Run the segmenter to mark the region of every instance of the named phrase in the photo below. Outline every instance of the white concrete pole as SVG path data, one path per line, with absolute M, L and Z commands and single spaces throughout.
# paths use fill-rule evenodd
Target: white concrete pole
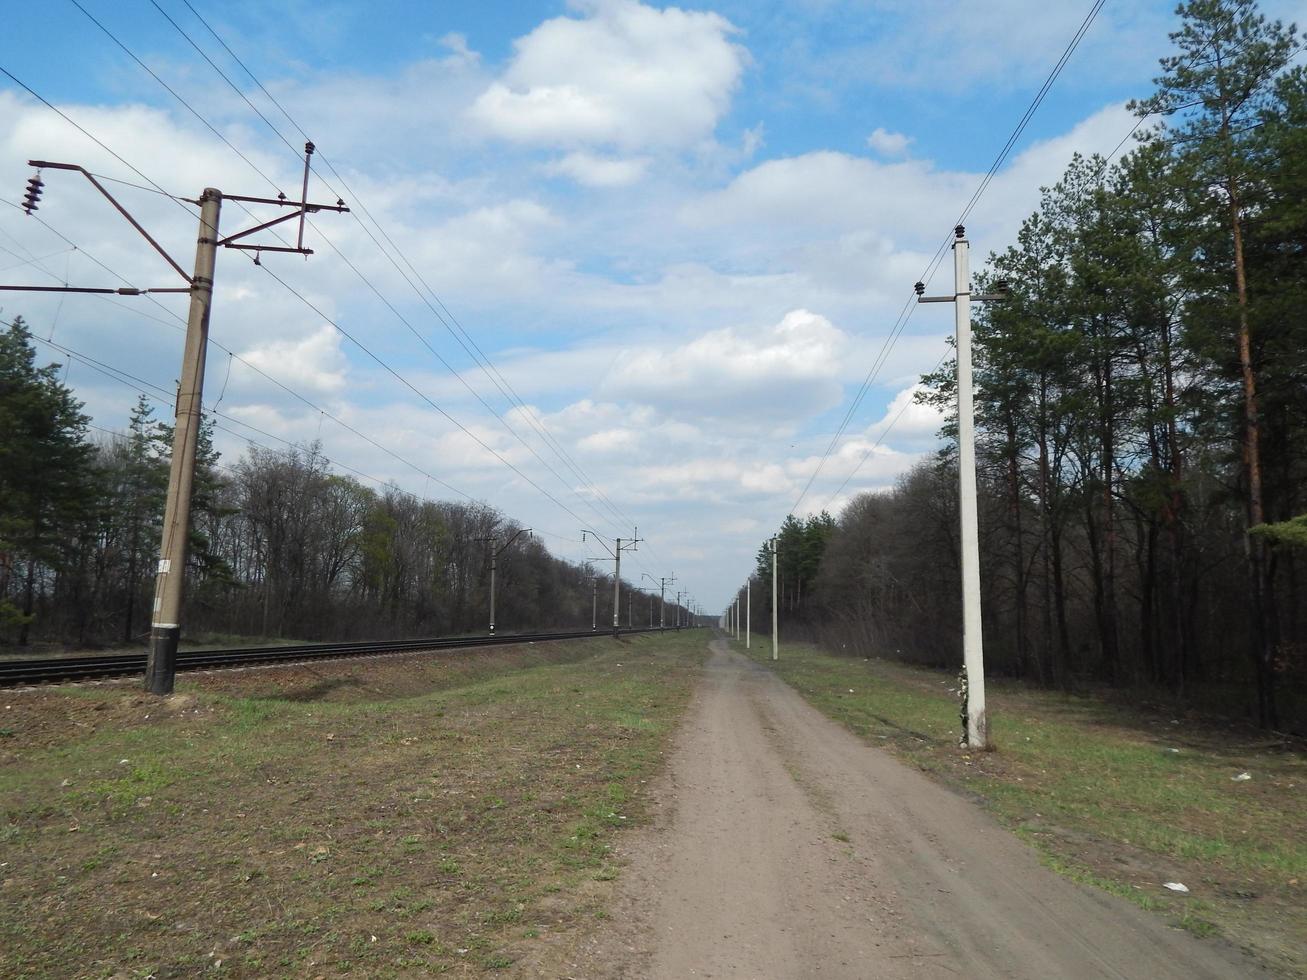
M 967 744 L 973 748 L 985 748 L 988 740 L 985 700 L 978 534 L 977 483 L 975 448 L 969 270 L 969 244 L 960 226 L 954 247 L 960 499 L 961 563 L 963 598 L 963 648 L 967 687 Z
M 751 641 L 751 578 L 746 582 L 746 604 L 745 627 L 746 650 L 750 649 Z
M 777 555 L 778 547 L 776 537 L 771 540 L 772 564 L 772 661 L 778 660 L 778 612 L 777 589 Z
M 491 544 L 492 552 L 490 574 L 490 613 L 489 632 L 493 636 L 495 629 L 495 598 L 497 563 L 498 553 L 494 551 L 494 543 L 492 540 Z

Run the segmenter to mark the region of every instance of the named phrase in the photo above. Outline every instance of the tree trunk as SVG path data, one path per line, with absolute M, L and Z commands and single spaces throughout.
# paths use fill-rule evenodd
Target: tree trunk
M 1244 440 L 1243 453 L 1248 483 L 1248 524 L 1250 528 L 1265 523 L 1260 450 L 1260 430 L 1255 372 L 1252 357 L 1239 190 L 1236 178 L 1230 176 L 1227 185 L 1234 254 L 1235 278 L 1239 313 L 1238 344 L 1244 399 Z M 1259 723 L 1264 727 L 1278 727 L 1272 659 L 1274 640 L 1271 634 L 1268 604 L 1274 601 L 1269 589 L 1265 548 L 1261 540 L 1249 535 L 1245 538 L 1248 561 L 1253 623 L 1251 652 L 1256 673 Z
M 23 615 L 24 620 L 19 633 L 19 645 L 26 646 L 29 640 L 30 620 L 34 607 L 34 596 L 36 561 L 34 557 L 29 557 L 27 566 L 24 589 Z

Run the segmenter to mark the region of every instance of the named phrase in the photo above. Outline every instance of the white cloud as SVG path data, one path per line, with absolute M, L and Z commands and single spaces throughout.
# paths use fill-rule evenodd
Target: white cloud
M 868 146 L 882 156 L 894 157 L 904 155 L 912 141 L 911 138 L 901 133 L 888 131 L 882 127 L 877 127 L 867 138 Z
M 919 382 L 899 391 L 889 403 L 882 418 L 867 428 L 863 434 L 863 440 L 891 440 L 898 444 L 934 445 L 937 439 L 937 433 L 944 423 L 944 414 L 931 405 L 921 404 L 916 401 L 916 396 L 925 390 Z
M 589 0 L 574 5 L 584 16 L 551 18 L 515 42 L 515 54 L 506 72 L 482 92 L 470 109 L 471 117 L 491 133 L 515 141 L 547 145 L 609 144 L 627 148 L 688 146 L 711 135 L 737 87 L 747 54 L 729 39 L 735 28 L 720 15 L 670 7 L 660 10 L 632 0 Z
M 582 451 L 593 454 L 610 453 L 615 451 L 628 449 L 637 444 L 638 436 L 633 430 L 617 428 L 600 430 L 581 438 L 577 444 Z
M 439 39 L 439 45 L 451 53 L 444 59 L 444 64 L 451 67 L 463 67 L 477 64 L 480 58 L 479 54 L 469 48 L 466 36 L 458 32 L 449 32 Z
M 545 172 L 554 175 L 568 177 L 585 186 L 606 188 L 625 187 L 638 181 L 644 176 L 649 160 L 645 158 L 614 158 L 598 156 L 584 151 L 575 151 L 545 166 Z
M 319 392 L 336 392 L 342 389 L 346 382 L 347 361 L 341 349 L 341 336 L 331 325 L 323 324 L 313 333 L 298 340 L 272 341 L 241 352 L 243 359 L 274 378 L 292 387 L 305 388 Z
M 776 325 L 761 329 L 727 328 L 711 331 L 671 349 L 651 348 L 634 351 L 622 358 L 601 389 L 612 397 L 654 405 L 669 413 L 728 418 L 737 424 L 776 423 L 797 424 L 839 401 L 840 356 L 846 344 L 845 334 L 823 317 L 803 309 L 791 311 Z
M 684 555 L 672 569 L 692 583 L 721 578 L 738 559 L 700 542 L 728 514 L 746 560 L 758 534 L 784 514 L 825 449 L 840 412 L 828 412 L 874 362 L 899 305 L 980 176 L 913 158 L 914 146 L 883 159 L 820 150 L 748 165 L 761 143 L 762 124 L 740 135 L 740 148 L 703 149 L 731 102 L 746 56 L 721 18 L 624 2 L 587 6 L 528 35 L 499 85 L 519 97 L 568 86 L 599 115 L 561 118 L 557 139 L 507 101 L 493 133 L 521 140 L 530 152 L 486 161 L 480 145 L 487 130 L 456 124 L 494 81 L 465 42 L 449 39 L 437 56 L 385 77 L 322 76 L 268 84 L 317 138 L 355 191 L 523 397 L 537 403 L 549 429 L 613 500 L 637 519 L 661 561 Z M 324 326 L 321 318 L 234 252 L 222 254 L 212 336 L 370 435 L 443 478 L 537 528 L 570 533 L 575 522 Z M 437 364 L 384 304 L 311 232 L 314 258 L 265 257 L 264 262 L 524 471 L 579 511 L 583 507 Z M 208 183 L 238 193 L 267 193 L 246 166 L 181 115 L 139 105 L 60 106 L 173 190 L 193 194 Z M 160 313 L 144 301 L 67 297 L 31 295 L 19 307 L 44 336 L 57 320 L 57 339 L 170 389 L 180 357 L 181 331 L 136 318 Z M 14 281 L 102 283 L 86 251 L 141 285 L 167 285 L 170 272 L 83 180 L 49 178 L 40 216 L 75 236 L 84 250 Z M 1111 149 L 1133 122 L 1115 106 L 1024 152 L 997 177 L 969 223 L 977 254 L 1002 245 L 1075 150 Z M 235 364 L 222 408 L 284 438 L 307 442 L 321 434 L 327 455 L 417 493 L 449 494 Z M 952 317 L 917 312 L 912 334 L 901 337 L 871 397 L 805 504 L 822 505 L 895 416 L 917 374 L 935 364 Z M 0 91 L 0 183 L 20 189 L 29 157 L 75 160 L 101 172 L 137 179 L 43 107 Z M 319 215 L 315 221 L 416 328 L 502 411 L 505 405 L 352 218 Z M 937 419 L 911 404 L 842 495 L 889 483 L 932 445 Z M 231 122 L 246 110 L 198 87 L 198 103 L 267 172 L 293 190 L 300 165 L 286 149 Z M 171 201 L 125 189 L 124 201 L 186 266 L 196 227 Z M 74 363 L 71 380 L 101 425 L 120 426 L 135 394 Z M 542 155 L 570 180 L 619 188 L 654 174 L 630 193 L 605 194 L 597 209 L 568 187 L 540 180 Z M 62 247 L 39 223 L 0 211 L 0 229 L 42 256 Z M 681 78 L 679 50 L 654 43 L 675 19 L 697 32 Z M 224 382 L 224 356 L 213 353 L 207 393 L 212 402 Z M 233 206 L 224 209 L 224 229 L 255 223 Z M 553 461 L 517 411 L 507 419 Z M 696 161 L 668 178 L 672 150 Z M 184 296 L 159 300 L 185 317 Z

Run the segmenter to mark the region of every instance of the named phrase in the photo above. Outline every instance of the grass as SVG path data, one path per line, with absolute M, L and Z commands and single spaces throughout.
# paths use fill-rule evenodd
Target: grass
M 1038 849 L 1053 870 L 1170 917 L 1175 924 L 1199 935 L 1220 935 L 1254 950 L 1270 967 L 1290 975 L 1307 975 L 1307 825 L 1303 820 L 1307 765 L 1302 746 L 1267 737 L 1265 733 L 1128 709 L 1087 699 L 993 683 L 987 690 L 993 753 L 959 749 L 957 682 L 949 675 L 877 660 L 832 656 L 810 646 L 786 643 L 776 664 L 769 651 L 752 650 L 754 659 L 771 667 L 816 707 L 868 741 L 983 801 L 999 820 Z M 1165 881 L 1187 884 L 1187 896 L 1164 889 Z M 1232 777 L 1246 770 L 1253 778 L 1235 783 Z
M 0 694 L 0 723 L 17 734 L 0 742 L 0 977 L 176 977 L 218 968 L 234 977 L 472 975 L 528 967 L 592 923 L 617 872 L 610 858 L 615 835 L 645 819 L 644 785 L 658 766 L 698 673 L 704 636 L 683 635 L 494 648 L 478 653 L 186 676 L 168 702 L 148 698 L 127 685 L 69 687 Z

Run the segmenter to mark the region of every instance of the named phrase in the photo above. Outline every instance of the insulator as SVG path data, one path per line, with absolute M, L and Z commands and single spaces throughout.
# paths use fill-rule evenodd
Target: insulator
M 42 195 L 43 182 L 38 174 L 29 179 L 27 186 L 27 190 L 23 202 L 26 213 L 29 214 L 38 209 L 37 203 L 40 199 Z

